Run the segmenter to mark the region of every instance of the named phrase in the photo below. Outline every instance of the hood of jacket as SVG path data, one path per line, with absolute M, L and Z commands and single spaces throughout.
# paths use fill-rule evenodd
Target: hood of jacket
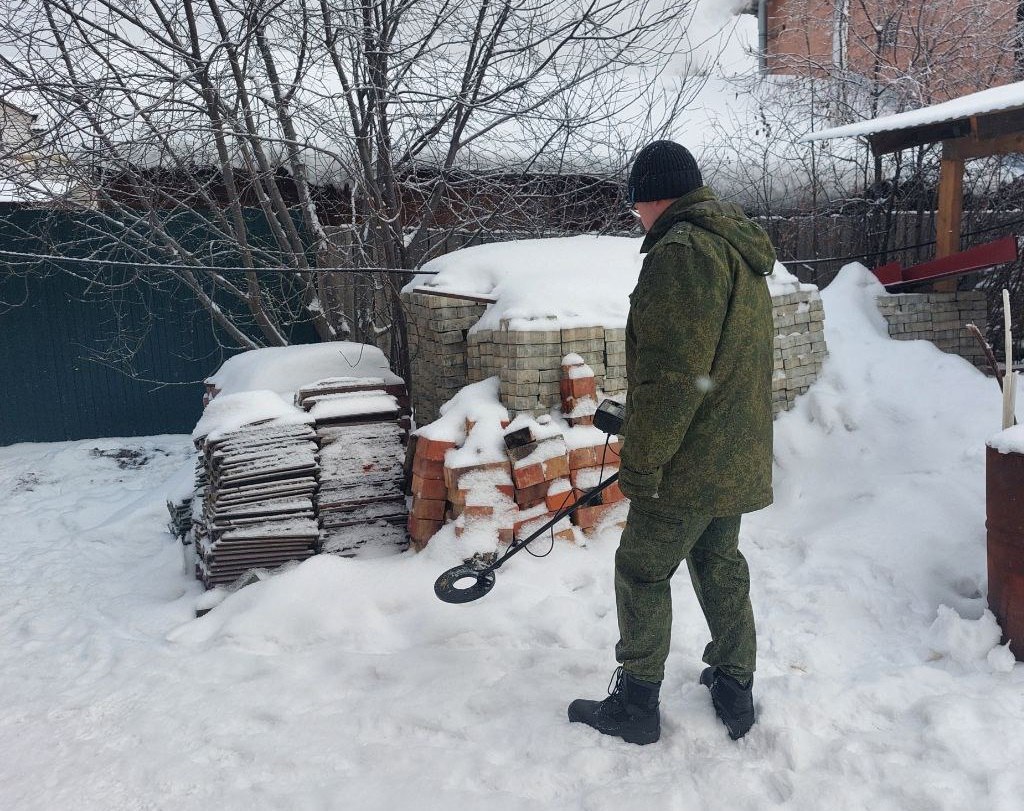
M 748 218 L 738 206 L 720 201 L 709 187 L 703 186 L 674 202 L 658 219 L 647 234 L 641 247 L 641 252 L 646 253 L 672 229 L 684 223 L 712 233 L 727 241 L 741 256 L 755 274 L 766 276 L 773 272 L 776 257 L 774 249 L 768 236 L 762 228 Z

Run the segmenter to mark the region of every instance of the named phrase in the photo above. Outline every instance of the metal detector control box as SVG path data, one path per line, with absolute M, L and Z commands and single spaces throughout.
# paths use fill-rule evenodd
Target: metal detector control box
M 617 434 L 620 432 L 623 422 L 625 406 L 619 402 L 609 399 L 605 399 L 599 405 L 594 415 L 594 426 L 600 430 L 608 434 Z

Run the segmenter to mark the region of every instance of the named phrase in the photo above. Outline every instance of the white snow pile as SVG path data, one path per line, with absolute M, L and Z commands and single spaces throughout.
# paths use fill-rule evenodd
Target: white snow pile
M 496 449 L 503 448 L 500 426 L 502 421 L 508 421 L 509 413 L 501 403 L 499 394 L 500 380 L 496 376 L 464 387 L 451 399 L 441 406 L 439 419 L 418 429 L 416 433 L 429 439 L 452 442 L 466 450 L 467 455 L 489 457 L 476 459 L 480 462 L 501 461 L 503 455 L 495 456 Z
M 365 344 L 343 341 L 334 341 L 315 344 L 265 348 L 243 352 L 226 360 L 215 374 L 211 375 L 205 382 L 218 387 L 221 396 L 242 391 L 269 390 L 286 396 L 289 401 L 298 388 L 326 378 L 345 377 L 382 379 L 385 384 L 399 384 L 403 381 L 390 370 L 387 358 L 380 349 Z
M 257 424 L 311 424 L 314 416 L 286 401 L 276 392 L 265 390 L 254 390 L 220 395 L 209 402 L 193 431 L 192 438 L 196 440 L 203 438 L 213 441 L 246 425 Z
M 628 314 L 629 296 L 636 284 L 644 260 L 639 251 L 642 240 L 633 238 L 586 235 L 573 237 L 521 240 L 475 246 L 455 251 L 430 261 L 421 268 L 425 273 L 415 277 L 402 291 L 434 291 L 492 297 L 494 301 L 470 332 L 503 328 L 515 330 L 541 330 L 593 326 L 624 328 Z M 801 290 L 801 283 L 781 264 L 777 262 L 768 282 L 773 295 Z
M 1012 453 L 1024 454 L 1024 425 L 1017 424 L 996 434 L 990 439 L 988 445 L 1003 454 Z
M 744 520 L 741 542 L 751 566 L 760 648 L 755 688 L 759 722 L 742 742 L 730 742 L 697 679 L 708 632 L 682 566 L 675 579 L 673 643 L 662 692 L 663 740 L 649 748 L 627 745 L 566 721 L 565 708 L 574 697 L 603 697 L 617 637 L 612 578 L 616 532 L 601 533 L 581 547 L 558 543 L 544 560 L 521 553 L 499 570 L 494 591 L 478 602 L 455 607 L 435 600 L 432 582 L 467 552 L 462 539 L 442 531 L 423 552 L 370 561 L 319 556 L 229 596 L 201 620 L 192 619 L 200 588 L 180 565 L 180 547 L 165 534 L 164 492 L 190 462 L 187 436 L 0 447 L 0 519 L 6 531 L 0 586 L 0 807 L 13 809 L 208 808 L 497 809 L 822 809 L 935 809 L 1018 809 L 1024 788 L 1024 668 L 1014 664 L 985 605 L 984 446 L 999 425 L 1001 406 L 997 385 L 963 361 L 922 342 L 891 342 L 872 303 L 882 290 L 863 268 L 852 266 L 823 292 L 830 355 L 820 380 L 776 425 L 776 503 Z M 118 451 L 136 448 L 144 464 L 121 466 Z

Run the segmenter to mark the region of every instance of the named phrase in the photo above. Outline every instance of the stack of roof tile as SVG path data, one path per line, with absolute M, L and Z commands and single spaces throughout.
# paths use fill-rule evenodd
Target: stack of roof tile
M 316 435 L 310 424 L 249 425 L 199 442 L 206 481 L 203 500 L 193 530 L 196 542 L 197 576 L 209 587 L 231 583 L 250 569 L 275 567 L 292 560 L 302 560 L 317 552 L 319 534 L 313 502 L 320 470 Z
M 320 524 L 322 551 L 349 557 L 365 557 L 388 554 L 404 550 L 409 545 L 406 532 L 407 510 L 403 485 L 403 466 L 408 424 L 408 398 L 404 385 L 385 385 L 383 380 L 372 378 L 330 378 L 302 388 L 296 394 L 296 405 L 311 413 L 320 445 L 320 485 L 315 502 Z

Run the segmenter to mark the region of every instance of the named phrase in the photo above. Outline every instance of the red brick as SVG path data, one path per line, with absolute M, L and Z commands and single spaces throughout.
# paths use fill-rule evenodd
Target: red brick
M 615 504 L 600 504 L 600 505 L 580 507 L 572 516 L 572 522 L 578 526 L 587 529 L 592 528 L 602 521 L 606 514 L 618 506 Z
M 600 497 L 602 504 L 612 504 L 622 501 L 626 498 L 622 492 L 617 481 L 604 490 L 603 490 Z
M 618 471 L 618 465 L 606 465 L 603 469 L 599 466 L 592 466 L 588 468 L 581 468 L 570 472 L 570 480 L 573 486 L 581 490 L 586 490 L 591 489 L 602 481 L 607 480 L 610 476 Z
M 570 471 L 569 467 L 568 456 L 564 454 L 552 457 L 546 460 L 542 464 L 545 482 L 568 476 Z
M 572 527 L 568 527 L 562 530 L 556 530 L 554 534 L 555 540 L 575 544 L 576 538 L 575 533 Z
M 509 498 L 514 498 L 515 491 L 514 484 L 510 483 L 508 484 L 504 484 L 496 485 L 496 490 L 501 494 Z
M 556 512 L 570 507 L 578 500 L 580 493 L 572 488 L 554 493 L 549 493 L 546 498 L 546 503 L 549 511 Z
M 443 462 L 430 460 L 420 457 L 418 453 L 414 459 L 412 471 L 414 475 L 424 479 L 430 479 L 444 481 L 445 477 L 445 468 Z
M 545 499 L 550 485 L 545 480 L 539 483 L 525 488 L 519 488 L 515 490 L 514 498 L 516 502 L 520 507 L 531 506 Z
M 594 423 L 594 415 L 586 415 L 567 418 L 568 423 L 572 426 L 592 426 Z
M 416 449 L 416 458 L 439 462 L 444 462 L 446 452 L 456 446 L 454 442 L 430 439 L 420 435 Z
M 532 526 L 531 532 L 535 531 L 544 523 L 554 517 L 554 513 L 548 512 L 542 512 L 538 514 L 533 514 L 533 510 L 528 513 L 524 510 L 524 515 L 514 522 L 513 529 L 516 537 L 520 537 L 523 533 L 524 526 Z
M 408 531 L 411 539 L 417 544 L 418 548 L 422 548 L 426 543 L 442 526 L 444 522 L 424 519 L 420 519 L 410 515 L 407 525 Z
M 603 463 L 607 465 L 617 466 L 622 444 L 620 440 L 615 440 L 609 443 L 606 453 L 604 444 L 600 445 L 578 448 L 569 451 L 569 463 L 570 469 L 577 469 L 587 467 L 599 466 Z
M 442 478 L 424 478 L 414 473 L 412 479 L 412 492 L 415 497 L 431 499 L 439 499 L 443 500 L 447 498 L 447 489 Z
M 569 465 L 571 470 L 600 465 L 600 461 L 599 457 L 601 450 L 601 446 L 588 446 L 569 450 Z
M 494 513 L 494 507 L 491 505 L 467 505 L 464 509 L 462 513 L 467 519 L 478 518 L 492 518 Z
M 545 481 L 544 468 L 542 463 L 538 462 L 524 467 L 514 468 L 512 474 L 515 487 L 520 490 L 526 489 Z
M 500 461 L 457 467 L 453 467 L 445 466 L 443 473 L 443 477 L 449 490 L 453 490 L 458 489 L 460 478 L 465 474 L 476 471 L 491 470 L 497 470 L 509 472 L 511 467 L 509 463 L 505 461 Z
M 444 521 L 447 502 L 443 500 L 419 498 L 413 498 L 412 515 L 418 519 L 438 521 Z
M 596 399 L 597 394 L 596 379 L 592 376 L 584 377 L 570 378 L 567 380 L 568 384 L 569 397 L 577 400 L 585 398 Z

